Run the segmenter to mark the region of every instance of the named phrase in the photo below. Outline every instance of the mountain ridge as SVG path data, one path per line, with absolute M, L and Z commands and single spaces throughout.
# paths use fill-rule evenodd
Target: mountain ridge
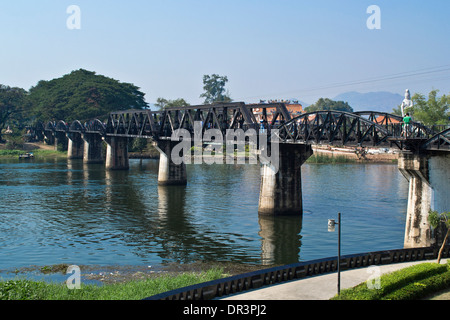
M 353 91 L 340 94 L 333 98 L 333 100 L 338 101 L 342 101 L 346 102 L 356 111 L 375 111 L 392 113 L 392 110 L 397 107 L 401 104 L 404 98 L 402 95 L 395 93 L 385 91 L 362 93 Z

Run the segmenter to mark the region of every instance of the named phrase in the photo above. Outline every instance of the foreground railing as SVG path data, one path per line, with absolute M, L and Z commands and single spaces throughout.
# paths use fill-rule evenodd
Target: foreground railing
M 145 300 L 209 300 L 266 286 L 292 280 L 296 280 L 308 277 L 337 271 L 337 257 L 334 257 L 303 262 L 261 270 L 207 282 L 178 289 L 146 298 Z M 437 259 L 439 248 L 433 247 L 426 248 L 419 248 L 403 249 L 365 253 L 342 256 L 340 262 L 340 270 L 345 270 L 376 265 L 383 265 L 406 262 Z M 446 246 L 443 251 L 442 258 L 446 258 L 450 257 L 450 246 Z

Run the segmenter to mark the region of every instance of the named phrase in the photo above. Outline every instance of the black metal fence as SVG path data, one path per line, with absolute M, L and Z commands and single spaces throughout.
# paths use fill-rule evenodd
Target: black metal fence
M 302 262 L 271 268 L 225 278 L 190 286 L 163 293 L 149 297 L 143 300 L 210 300 L 245 291 L 261 288 L 261 287 L 293 280 L 297 280 L 311 276 L 329 273 L 337 271 L 337 257 Z M 341 271 L 351 269 L 376 265 L 383 265 L 406 262 L 437 259 L 439 250 L 439 247 L 429 247 L 425 248 L 421 248 L 401 249 L 357 254 L 342 256 L 340 262 Z M 450 246 L 446 246 L 443 251 L 442 258 L 446 258 L 450 257 Z

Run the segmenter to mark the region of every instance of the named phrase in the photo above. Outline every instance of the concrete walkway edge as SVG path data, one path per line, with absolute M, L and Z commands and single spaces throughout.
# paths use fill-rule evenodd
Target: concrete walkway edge
M 225 296 L 217 300 L 329 300 L 337 294 L 337 283 L 338 281 L 337 272 L 327 274 L 314 276 L 302 279 L 277 284 L 259 289 L 248 291 L 243 293 Z M 372 279 L 377 276 L 405 268 L 413 265 L 427 263 L 436 263 L 438 260 L 426 260 L 422 261 L 418 261 L 384 265 L 378 265 L 342 271 L 340 280 L 341 290 L 353 287 L 361 283 Z M 448 259 L 442 259 L 440 264 L 445 264 Z

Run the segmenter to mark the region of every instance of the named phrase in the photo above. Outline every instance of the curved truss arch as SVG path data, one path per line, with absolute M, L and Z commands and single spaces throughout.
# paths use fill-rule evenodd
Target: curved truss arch
M 384 112 L 372 111 L 362 111 L 353 113 L 357 115 L 365 118 L 378 124 L 386 127 L 390 132 L 393 137 L 401 136 L 403 120 L 402 116 L 392 114 Z M 408 135 L 409 138 L 417 138 L 430 137 L 438 133 L 432 129 L 418 122 L 413 121 L 410 125 L 411 129 Z
M 69 131 L 80 132 L 85 132 L 86 130 L 85 126 L 78 120 L 76 120 L 72 122 L 69 127 Z
M 354 145 L 356 146 L 369 145 L 377 146 L 384 143 L 388 143 L 387 138 L 390 137 L 390 133 L 385 127 L 356 114 L 342 111 L 315 111 L 317 112 L 305 113 L 283 124 L 278 127 L 278 135 L 280 142 L 301 143 L 331 144 L 344 145 Z
M 381 125 L 387 125 L 391 124 L 402 123 L 403 122 L 403 118 L 401 116 L 392 114 L 386 112 L 370 111 L 359 111 L 357 112 L 353 112 L 353 114 L 366 118 L 369 120 Z
M 85 126 L 85 131 L 99 133 L 103 135 L 106 133 L 106 127 L 104 123 L 98 119 L 96 119 L 85 123 L 84 128 Z
M 55 130 L 58 131 L 67 132 L 69 127 L 68 126 L 64 121 L 61 120 L 57 122 L 55 126 Z
M 47 122 L 44 127 L 44 130 L 47 131 L 53 131 L 53 133 L 56 129 L 56 126 L 54 122 L 50 121 L 51 122 Z

